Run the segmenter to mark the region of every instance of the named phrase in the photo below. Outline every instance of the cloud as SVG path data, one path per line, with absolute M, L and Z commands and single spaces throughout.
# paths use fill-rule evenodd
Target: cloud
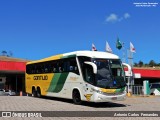
M 125 13 L 124 16 L 125 20 L 126 19 L 130 18 L 130 14 L 129 13 Z
M 118 21 L 118 16 L 117 15 L 113 13 L 114 14 L 110 14 L 106 19 L 107 22 L 114 22 Z
M 111 14 L 108 16 L 107 16 L 105 21 L 108 22 L 109 22 L 113 23 L 122 21 L 122 20 L 130 18 L 130 14 L 129 13 L 125 13 L 123 16 L 119 17 L 118 16 L 117 14 L 113 13 Z

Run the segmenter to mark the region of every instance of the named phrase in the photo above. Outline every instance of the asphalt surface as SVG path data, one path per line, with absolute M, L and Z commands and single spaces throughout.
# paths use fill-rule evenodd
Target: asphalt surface
M 86 119 L 84 120 L 111 119 L 115 120 L 118 119 L 122 120 L 125 119 L 131 120 L 134 119 L 145 119 L 143 120 L 150 119 L 156 119 L 158 120 L 160 118 L 160 114 L 159 112 L 159 117 L 154 117 L 158 114 L 155 112 L 160 111 L 160 97 L 129 97 L 124 101 L 116 101 L 104 103 L 91 103 L 85 102 L 81 105 L 77 105 L 73 104 L 72 100 L 61 99 L 57 98 L 45 97 L 41 98 L 37 98 L 26 96 L 0 96 L 0 106 L 1 116 L 3 111 L 3 117 L 1 117 L 0 118 L 0 120 L 12 119 L 17 120 L 31 119 L 41 120 L 46 119 L 46 120 L 50 119 L 51 120 L 56 119 L 63 120 L 68 119 L 66 120 L 74 119 L 79 120 Z M 153 117 L 142 117 L 141 114 L 146 111 L 150 113 L 155 113 Z M 6 117 L 6 112 L 11 112 L 11 116 L 13 117 Z M 120 113 L 118 116 L 114 117 L 107 117 L 113 114 L 115 115 L 117 114 Z M 136 111 L 141 111 L 137 113 L 141 116 L 137 117 Z M 126 118 L 125 114 L 134 115 L 132 116 L 127 116 Z M 33 116 L 32 112 L 36 113 Z M 84 116 L 87 114 L 89 116 Z M 12 113 L 15 112 L 15 114 Z M 109 112 L 112 111 L 114 112 Z

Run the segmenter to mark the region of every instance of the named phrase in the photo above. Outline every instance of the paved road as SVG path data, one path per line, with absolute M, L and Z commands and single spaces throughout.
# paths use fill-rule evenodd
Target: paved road
M 27 112 L 32 111 L 97 111 L 97 115 L 98 113 L 98 111 L 104 111 L 103 113 L 104 115 L 106 110 L 107 111 L 160 111 L 160 97 L 134 97 L 128 98 L 124 101 L 119 101 L 111 103 L 101 103 L 97 104 L 91 103 L 84 103 L 81 105 L 74 105 L 72 101 L 72 100 L 59 99 L 55 98 L 46 98 L 48 97 L 42 98 L 36 98 L 25 96 L 0 96 L 0 111 L 24 111 L 22 112 L 29 111 Z M 68 117 L 48 118 L 50 117 L 35 118 L 29 117 L 31 118 L 20 118 L 14 117 L 16 118 L 8 118 L 11 119 L 16 119 L 14 120 L 23 119 L 48 119 L 58 119 L 62 120 L 69 119 L 67 120 L 74 119 L 80 120 L 83 119 L 87 120 L 90 119 L 94 120 L 101 119 L 109 119 L 109 117 Z M 112 119 L 127 119 L 132 120 L 130 119 L 135 119 L 135 117 L 112 117 Z M 150 117 L 136 117 L 136 119 L 150 119 L 152 118 Z M 3 118 L 1 117 L 0 119 L 9 119 L 7 118 Z M 66 112 L 64 112 L 64 114 L 69 114 Z M 159 119 L 154 117 L 153 119 Z M 106 111 L 106 113 L 107 115 L 108 113 Z M 61 114 L 62 112 L 58 113 Z

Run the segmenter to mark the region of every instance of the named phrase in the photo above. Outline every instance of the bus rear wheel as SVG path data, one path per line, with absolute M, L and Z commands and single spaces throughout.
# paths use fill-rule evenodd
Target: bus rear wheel
M 74 103 L 77 105 L 81 104 L 82 103 L 79 91 L 78 90 L 74 90 L 72 94 L 72 98 Z
M 32 95 L 33 97 L 37 97 L 37 92 L 34 87 L 32 90 Z

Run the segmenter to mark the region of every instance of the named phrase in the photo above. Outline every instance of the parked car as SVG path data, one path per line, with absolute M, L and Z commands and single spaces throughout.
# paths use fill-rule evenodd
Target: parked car
M 0 89 L 0 96 L 7 96 L 9 94 L 5 93 L 5 90 L 4 89 Z
M 150 86 L 150 95 L 160 95 L 160 83 L 151 83 Z
M 5 93 L 9 96 L 15 96 L 16 94 L 17 93 L 13 90 L 5 90 Z

